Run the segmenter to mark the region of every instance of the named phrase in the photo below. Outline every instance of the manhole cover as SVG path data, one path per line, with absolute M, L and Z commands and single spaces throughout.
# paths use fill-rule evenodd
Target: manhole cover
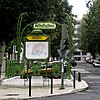
M 10 94 L 6 94 L 6 96 L 19 96 L 19 94 L 9 93 Z

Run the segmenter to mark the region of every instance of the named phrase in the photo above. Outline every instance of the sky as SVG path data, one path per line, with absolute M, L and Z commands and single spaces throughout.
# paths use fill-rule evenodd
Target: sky
M 86 6 L 86 4 L 88 0 L 67 0 L 69 1 L 69 5 L 72 5 L 74 7 L 72 9 L 72 13 L 77 15 L 79 20 L 80 19 L 83 17 L 83 14 L 86 14 L 88 10 Z

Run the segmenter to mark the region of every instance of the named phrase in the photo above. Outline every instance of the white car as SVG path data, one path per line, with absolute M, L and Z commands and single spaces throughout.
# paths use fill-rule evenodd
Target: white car
M 94 61 L 93 64 L 94 67 L 100 67 L 100 61 Z

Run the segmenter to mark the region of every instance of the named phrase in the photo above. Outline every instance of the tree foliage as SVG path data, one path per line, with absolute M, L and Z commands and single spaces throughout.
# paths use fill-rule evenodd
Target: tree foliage
M 20 14 L 24 12 L 28 12 L 28 17 L 25 17 L 22 23 L 22 27 L 21 28 L 23 29 L 25 25 L 31 22 L 44 21 L 52 21 L 60 23 L 64 23 L 66 19 L 66 15 L 65 13 L 71 14 L 71 9 L 73 9 L 69 5 L 67 0 L 62 0 L 64 1 L 60 0 L 0 0 L 0 15 L 1 13 L 0 18 L 0 43 L 2 43 L 2 41 L 6 41 L 4 42 L 9 43 L 9 41 L 13 40 L 16 36 L 16 31 L 18 18 Z M 54 54 L 54 53 L 57 49 L 59 46 L 58 47 L 59 40 L 61 37 L 61 27 L 57 26 L 58 27 L 54 30 L 48 30 L 44 31 L 44 29 L 43 32 L 45 32 L 47 35 L 49 32 L 52 42 L 52 47 L 54 48 L 52 53 Z
M 81 47 L 87 51 L 89 51 L 93 56 L 94 58 L 96 54 L 100 54 L 100 37 L 99 39 L 100 35 L 100 12 L 99 14 L 100 10 L 100 0 L 95 0 L 97 1 L 93 1 L 93 6 L 92 4 L 89 8 L 89 13 L 85 16 L 84 17 L 82 21 L 81 28 L 82 38 L 81 36 L 82 43 Z

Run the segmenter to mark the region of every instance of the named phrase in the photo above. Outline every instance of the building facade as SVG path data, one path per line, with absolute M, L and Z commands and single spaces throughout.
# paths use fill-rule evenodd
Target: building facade
M 76 23 L 74 30 L 73 39 L 73 45 L 74 49 L 73 58 L 77 61 L 85 61 L 86 58 L 90 56 L 91 56 L 91 54 L 86 52 L 82 50 L 80 50 L 81 39 L 80 38 L 81 34 L 80 29 L 80 24 L 81 20 L 77 20 Z

